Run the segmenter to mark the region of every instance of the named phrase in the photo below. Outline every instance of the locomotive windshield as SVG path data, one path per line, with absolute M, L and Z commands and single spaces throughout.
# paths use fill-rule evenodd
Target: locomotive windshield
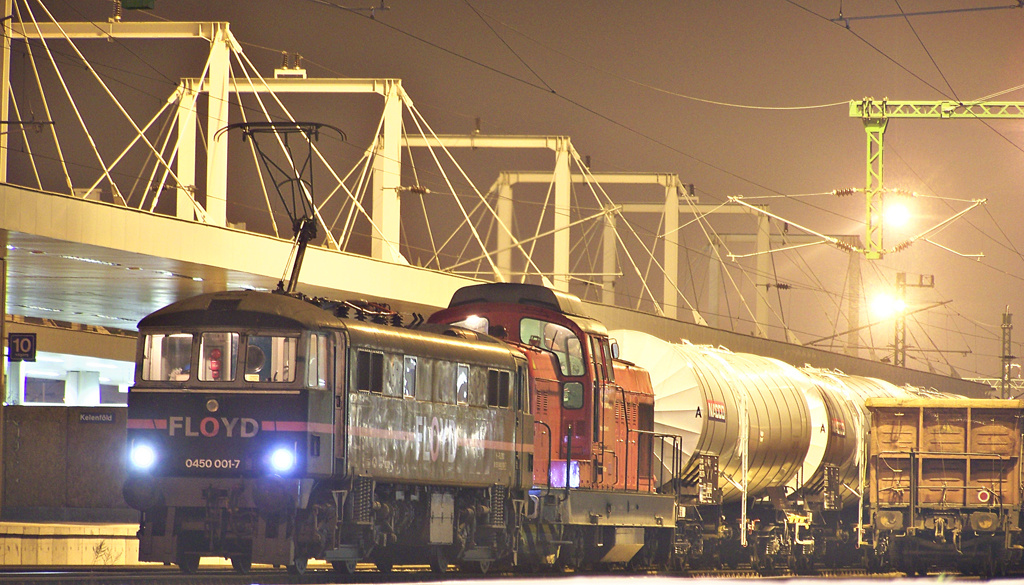
M 559 324 L 530 318 L 525 318 L 520 321 L 520 339 L 525 343 L 550 350 L 558 356 L 562 375 L 567 376 L 580 376 L 585 374 L 581 342 L 571 329 Z
M 145 336 L 142 370 L 142 379 L 149 381 L 162 381 L 183 382 L 195 379 L 204 382 L 262 382 L 277 383 L 292 382 L 296 379 L 298 336 L 272 335 L 243 335 L 238 332 L 203 332 L 197 336 L 186 333 L 164 334 L 149 334 Z M 324 386 L 323 365 L 326 361 L 326 338 L 322 336 L 311 336 L 311 349 L 308 367 L 308 379 L 310 386 Z M 197 345 L 198 368 L 193 360 L 193 345 Z

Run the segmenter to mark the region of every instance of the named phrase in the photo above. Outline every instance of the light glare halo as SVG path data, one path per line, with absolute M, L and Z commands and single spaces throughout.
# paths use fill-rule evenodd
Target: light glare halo
M 275 450 L 272 454 L 270 460 L 271 466 L 275 471 L 284 472 L 291 470 L 295 463 L 295 454 L 289 449 L 281 447 Z
M 145 444 L 140 444 L 133 447 L 130 456 L 133 466 L 141 470 L 147 470 L 152 467 L 156 460 L 156 453 L 152 446 Z

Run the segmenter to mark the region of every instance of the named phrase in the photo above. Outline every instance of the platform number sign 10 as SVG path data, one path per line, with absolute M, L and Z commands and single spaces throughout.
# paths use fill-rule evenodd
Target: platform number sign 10
M 8 353 L 10 362 L 21 361 L 28 361 L 32 362 L 36 361 L 36 333 L 8 333 L 9 351 Z

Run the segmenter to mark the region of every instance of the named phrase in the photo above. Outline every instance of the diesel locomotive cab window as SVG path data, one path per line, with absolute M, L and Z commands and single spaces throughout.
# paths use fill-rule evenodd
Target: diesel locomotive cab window
M 272 336 L 259 336 L 249 335 L 246 342 L 244 378 L 246 382 L 293 382 L 295 378 L 295 362 L 297 353 L 298 337 Z
M 232 332 L 211 332 L 201 334 L 200 351 L 200 361 L 199 380 L 204 381 L 235 381 L 238 358 L 239 334 Z
M 144 342 L 144 350 L 142 379 L 152 381 L 184 381 L 189 379 L 193 335 L 179 333 L 170 335 L 160 334 L 146 336 Z
M 585 374 L 582 345 L 578 337 L 568 328 L 558 324 L 529 318 L 523 318 L 520 324 L 520 338 L 523 342 L 552 351 L 558 357 L 562 376 L 580 376 Z

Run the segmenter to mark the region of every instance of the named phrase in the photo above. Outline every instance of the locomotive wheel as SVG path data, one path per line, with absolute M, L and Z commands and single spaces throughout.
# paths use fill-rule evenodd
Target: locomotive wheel
M 303 575 L 306 571 L 307 567 L 308 559 L 304 557 L 296 557 L 293 564 L 288 565 L 287 568 L 288 573 L 294 575 Z
M 560 546 L 557 564 L 562 568 L 569 568 L 575 570 L 582 570 L 586 556 L 586 544 L 584 535 L 582 530 L 572 527 L 568 527 L 563 534 L 563 539 L 572 542 L 572 544 Z
M 375 565 L 378 571 L 383 574 L 390 574 L 393 570 L 393 561 L 389 559 L 383 559 L 375 561 Z
M 237 556 L 235 557 L 231 557 L 231 564 L 233 569 L 240 574 L 249 574 L 251 570 L 252 561 L 250 556 Z
M 356 561 L 332 561 L 331 564 L 334 572 L 341 575 L 353 575 L 356 571 Z
M 179 553 L 177 557 L 176 564 L 178 565 L 181 572 L 187 574 L 195 574 L 198 570 L 200 559 L 199 555 Z
M 432 549 L 430 557 L 430 567 L 433 572 L 440 575 L 447 573 L 448 567 L 448 559 L 443 547 L 437 546 Z

